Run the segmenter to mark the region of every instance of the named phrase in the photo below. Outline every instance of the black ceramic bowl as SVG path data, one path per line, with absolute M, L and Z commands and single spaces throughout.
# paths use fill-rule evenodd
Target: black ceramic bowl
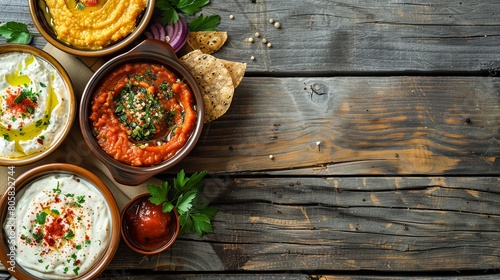
M 121 184 L 132 185 L 138 185 L 155 175 L 164 171 L 172 167 L 186 157 L 196 144 L 202 131 L 204 110 L 203 105 L 203 101 L 200 89 L 194 77 L 178 59 L 171 46 L 167 43 L 156 40 L 148 40 L 144 41 L 128 52 L 118 56 L 110 60 L 97 70 L 88 83 L 83 93 L 79 113 L 80 126 L 84 139 L 92 151 L 106 166 L 115 180 Z M 156 165 L 148 166 L 134 166 L 120 162 L 105 152 L 101 147 L 96 138 L 92 123 L 89 119 L 91 114 L 92 100 L 95 92 L 102 82 L 109 75 L 118 67 L 130 63 L 137 63 L 140 62 L 148 62 L 162 65 L 166 67 L 187 84 L 194 96 L 194 105 L 197 115 L 196 123 L 191 134 L 183 146 L 170 158 Z

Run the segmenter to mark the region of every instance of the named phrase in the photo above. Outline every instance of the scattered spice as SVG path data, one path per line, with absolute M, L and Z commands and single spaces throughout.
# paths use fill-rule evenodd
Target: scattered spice
M 267 21 L 269 21 L 269 23 L 273 24 L 274 23 L 274 19 L 271 18 Z
M 234 19 L 234 15 L 230 15 L 229 17 L 232 21 Z
M 281 24 L 279 22 L 275 22 L 274 25 L 275 28 L 277 29 L 281 28 Z
M 271 43 L 267 43 L 267 47 L 270 48 L 272 47 L 272 44 Z
M 258 32 L 257 32 L 253 35 L 255 35 L 255 37 L 259 38 L 260 37 L 260 33 Z
M 266 38 L 264 38 L 260 41 L 264 44 L 267 44 L 268 42 Z
M 252 56 L 251 55 L 250 60 L 254 61 L 256 59 L 254 58 L 256 57 Z
M 271 159 L 274 159 L 274 156 L 273 155 L 269 155 L 270 160 Z

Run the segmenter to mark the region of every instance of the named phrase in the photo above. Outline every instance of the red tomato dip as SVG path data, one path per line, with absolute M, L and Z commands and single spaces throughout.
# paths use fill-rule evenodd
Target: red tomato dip
M 135 202 L 127 208 L 124 217 L 124 225 L 130 241 L 136 246 L 144 250 L 151 251 L 161 248 L 172 239 L 176 231 L 176 221 L 174 212 L 162 213 L 162 206 L 152 204 L 146 195 Z
M 197 114 L 194 108 L 194 98 L 189 86 L 163 65 L 146 63 L 132 63 L 121 66 L 108 75 L 95 92 L 93 98 L 90 118 L 98 143 L 105 152 L 119 161 L 134 166 L 150 166 L 158 164 L 174 156 L 184 145 L 194 129 L 197 119 Z

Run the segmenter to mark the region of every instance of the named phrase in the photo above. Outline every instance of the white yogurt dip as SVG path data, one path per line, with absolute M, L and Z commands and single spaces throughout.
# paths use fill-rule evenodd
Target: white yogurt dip
M 16 263 L 34 276 L 44 279 L 68 279 L 83 275 L 101 258 L 108 247 L 110 242 L 111 230 L 110 211 L 102 194 L 92 185 L 87 181 L 78 177 L 62 174 L 44 176 L 30 184 L 22 194 L 18 194 L 16 201 L 15 231 L 16 235 Z M 5 231 L 12 231 L 8 224 L 4 224 Z
M 29 53 L 13 52 L 0 55 L 0 157 L 11 159 L 32 155 L 49 147 L 55 140 L 64 123 L 64 119 L 69 117 L 64 115 L 68 110 L 68 97 L 69 92 L 56 69 L 46 61 Z

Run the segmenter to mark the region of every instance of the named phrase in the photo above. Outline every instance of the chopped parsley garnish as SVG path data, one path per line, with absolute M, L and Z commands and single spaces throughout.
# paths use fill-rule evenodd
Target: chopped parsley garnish
M 31 242 L 31 238 L 23 234 L 21 236 L 22 240 L 23 239 L 27 242 L 25 243 L 30 243 Z
M 40 232 L 41 233 L 33 233 L 32 235 L 34 239 L 35 239 L 37 243 L 40 243 L 42 240 L 44 236 L 44 233 Z
M 77 202 L 80 203 L 80 204 L 85 202 L 85 195 L 80 195 L 82 196 L 77 196 Z
M 69 230 L 64 236 L 63 238 L 67 240 L 68 240 L 74 237 L 75 235 L 73 231 L 71 230 Z
M 58 180 L 55 190 L 54 188 L 53 191 L 53 192 L 59 194 L 61 193 L 60 184 Z
M 51 209 L 50 211 L 55 214 L 60 215 L 60 212 L 56 209 Z
M 46 218 L 48 214 L 45 212 L 41 212 L 38 214 L 36 214 L 36 222 L 41 225 L 45 224 Z
M 77 267 L 73 269 L 73 272 L 76 274 L 74 275 L 78 275 L 78 273 L 80 269 L 80 267 Z
M 161 129 L 167 126 L 173 122 L 173 115 L 168 112 L 163 105 L 160 100 L 164 94 L 158 94 L 154 95 L 148 91 L 145 87 L 139 86 L 130 81 L 116 97 L 115 95 L 116 103 L 115 113 L 119 120 L 130 132 L 129 138 L 134 141 L 140 142 L 154 139 Z M 150 71 L 146 70 L 146 74 L 139 76 L 142 79 L 147 78 L 149 79 L 156 78 Z M 137 81 L 137 75 L 133 78 Z M 167 86 L 162 87 L 167 89 Z
M 23 100 L 27 98 L 28 99 L 35 103 L 37 102 L 38 98 L 39 92 L 33 92 L 32 88 L 29 88 L 28 90 L 28 85 L 24 83 L 24 87 L 21 91 L 19 95 L 15 98 L 14 103 L 18 104 L 23 102 Z

